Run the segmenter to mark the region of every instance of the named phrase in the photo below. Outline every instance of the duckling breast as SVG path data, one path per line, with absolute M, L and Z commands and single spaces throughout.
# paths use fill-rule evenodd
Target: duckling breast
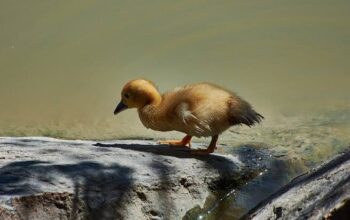
M 169 131 L 174 130 L 172 125 L 171 124 L 171 120 L 168 118 L 166 116 L 161 110 L 158 106 L 148 105 L 138 110 L 139 118 L 142 123 L 146 128 L 158 131 Z

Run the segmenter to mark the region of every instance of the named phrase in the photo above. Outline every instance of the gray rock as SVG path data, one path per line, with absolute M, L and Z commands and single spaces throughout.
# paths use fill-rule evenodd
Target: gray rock
M 34 137 L 32 138 L 0 138 L 0 155 L 4 157 L 0 162 L 0 219 L 127 219 L 178 219 L 183 217 L 187 211 L 196 206 L 203 206 L 205 200 L 210 193 L 224 190 L 233 185 L 238 186 L 243 182 L 257 174 L 262 167 L 260 159 L 252 160 L 243 158 L 252 157 L 253 151 L 242 151 L 242 155 L 228 155 L 212 154 L 208 156 L 196 156 L 189 154 L 188 150 L 180 148 L 171 148 L 151 141 L 121 140 L 111 142 L 75 141 Z M 262 153 L 257 154 L 260 158 Z

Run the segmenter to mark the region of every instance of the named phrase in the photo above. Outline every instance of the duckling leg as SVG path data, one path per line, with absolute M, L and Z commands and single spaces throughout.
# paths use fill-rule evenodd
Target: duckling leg
M 160 141 L 157 143 L 162 144 L 167 144 L 173 147 L 186 147 L 187 143 L 189 146 L 188 146 L 190 149 L 191 145 L 191 141 L 190 143 L 192 136 L 187 135 L 180 141 L 176 140 L 172 140 Z
M 193 150 L 192 149 L 191 154 L 200 155 L 207 155 L 211 153 L 213 153 L 216 148 L 216 144 L 218 139 L 218 135 L 214 135 L 214 137 L 213 135 L 210 143 L 207 149 L 199 149 Z

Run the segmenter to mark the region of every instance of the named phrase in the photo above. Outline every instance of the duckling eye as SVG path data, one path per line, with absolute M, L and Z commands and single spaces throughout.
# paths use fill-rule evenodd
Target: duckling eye
M 129 94 L 124 94 L 124 97 L 127 99 L 130 97 Z

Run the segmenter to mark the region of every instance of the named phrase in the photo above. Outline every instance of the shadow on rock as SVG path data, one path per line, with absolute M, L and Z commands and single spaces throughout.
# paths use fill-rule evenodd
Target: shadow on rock
M 166 156 L 180 158 L 193 158 L 198 160 L 204 162 L 206 168 L 215 170 L 223 177 L 216 182 L 208 185 L 211 188 L 218 188 L 225 189 L 232 186 L 237 179 L 233 174 L 241 171 L 241 162 L 236 158 L 231 155 L 221 155 L 217 154 L 201 155 L 194 155 L 190 153 L 190 149 L 186 148 L 178 148 L 170 147 L 167 145 L 160 145 L 126 144 L 121 144 L 117 143 L 113 144 L 97 143 L 93 145 L 96 146 L 106 148 L 118 148 L 126 150 L 130 150 L 135 151 L 149 153 L 153 154 L 157 156 Z M 242 177 L 242 174 L 237 176 Z
M 74 195 L 69 195 L 73 197 L 71 207 L 67 207 L 65 215 L 70 217 L 70 219 L 114 219 L 120 216 L 119 212 L 123 207 L 126 194 L 133 183 L 132 178 L 133 170 L 127 167 L 120 166 L 116 164 L 108 166 L 93 162 L 83 162 L 76 164 L 69 164 L 55 165 L 42 161 L 25 161 L 21 162 L 14 162 L 5 166 L 0 169 L 0 196 L 30 195 L 40 192 L 40 182 L 50 182 L 50 184 L 58 184 L 56 179 L 58 176 L 69 178 L 72 182 L 74 186 Z M 33 204 L 35 199 L 31 200 L 26 199 L 24 202 L 30 203 L 19 207 L 20 211 L 20 219 L 44 219 L 45 213 L 41 213 L 33 212 L 36 205 L 40 206 L 41 204 Z M 62 208 L 59 203 L 56 203 L 57 208 Z M 54 216 L 46 216 L 50 219 Z

